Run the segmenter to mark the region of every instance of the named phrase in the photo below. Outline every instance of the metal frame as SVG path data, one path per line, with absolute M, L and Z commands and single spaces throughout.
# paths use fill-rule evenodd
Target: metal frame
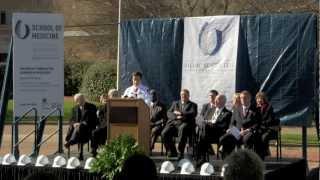
M 39 126 L 37 127 L 39 131 L 38 130 L 37 137 L 39 134 L 39 138 L 38 136 L 37 139 L 35 151 L 35 155 L 38 155 L 41 145 L 48 141 L 48 140 L 56 134 L 58 133 L 58 149 L 56 153 L 63 153 L 63 149 L 62 144 L 63 142 L 62 137 L 63 133 L 62 122 L 62 113 L 60 108 L 55 108 L 46 115 L 40 119 L 37 125 Z M 58 112 L 59 114 L 58 124 L 58 128 L 45 139 L 43 141 L 42 138 L 43 133 L 46 123 L 46 121 L 50 115 L 55 114 L 53 113 Z

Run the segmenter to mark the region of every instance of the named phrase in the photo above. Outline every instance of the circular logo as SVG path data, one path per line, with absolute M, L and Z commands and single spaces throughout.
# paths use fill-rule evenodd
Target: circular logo
M 216 54 L 219 50 L 221 46 L 222 36 L 222 31 L 220 31 L 217 29 L 215 27 L 213 23 L 205 23 L 202 27 L 200 32 L 198 41 L 200 49 L 204 55 L 212 55 Z
M 19 39 L 25 39 L 29 36 L 30 32 L 30 29 L 28 25 L 24 24 L 23 24 L 21 20 L 18 20 L 15 25 L 15 30 L 14 28 L 15 34 Z

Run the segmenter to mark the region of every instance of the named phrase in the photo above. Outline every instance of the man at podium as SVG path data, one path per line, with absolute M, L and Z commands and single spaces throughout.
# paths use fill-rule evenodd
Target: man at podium
M 150 103 L 150 97 L 149 90 L 146 86 L 142 85 L 141 81 L 142 79 L 142 73 L 140 72 L 133 72 L 132 75 L 132 86 L 131 86 L 127 88 L 122 96 L 124 98 L 129 98 L 142 99 L 146 102 L 145 103 L 149 105 Z
M 193 130 L 195 123 L 195 118 L 197 114 L 197 104 L 189 100 L 189 92 L 186 88 L 180 91 L 180 100 L 173 102 L 169 110 L 167 111 L 168 121 L 162 132 L 162 136 L 163 138 L 165 147 L 168 152 L 169 150 L 169 157 L 173 157 L 177 156 L 177 151 L 173 139 L 176 135 L 178 138 L 178 149 L 180 153 L 179 159 L 183 158 L 184 154 L 184 150 L 186 145 L 187 139 L 191 134 Z

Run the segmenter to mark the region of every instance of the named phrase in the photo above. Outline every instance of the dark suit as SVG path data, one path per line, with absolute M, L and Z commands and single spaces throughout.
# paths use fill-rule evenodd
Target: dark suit
M 270 128 L 279 126 L 279 122 L 280 123 L 275 117 L 273 109 L 271 105 L 266 105 L 266 107 L 264 108 L 258 108 L 261 115 L 261 123 L 259 127 L 258 126 L 258 131 L 260 138 L 256 145 L 256 150 L 262 159 L 263 158 L 267 155 L 268 155 L 269 141 L 271 139 L 275 139 L 277 138 L 277 134 L 278 132 L 274 129 Z
M 66 138 L 65 140 L 66 140 L 68 145 L 71 145 L 79 143 L 83 143 L 88 142 L 91 137 L 91 133 L 94 128 L 96 127 L 97 123 L 97 118 L 96 113 L 97 109 L 95 105 L 90 103 L 86 102 L 83 107 L 83 110 L 80 109 L 79 105 L 76 105 L 76 106 L 72 108 L 72 116 L 70 120 L 70 123 Z M 79 128 L 74 128 L 74 126 L 72 126 L 76 123 L 80 123 L 80 124 Z
M 177 101 L 173 102 L 170 108 L 167 112 L 168 121 L 161 134 L 164 141 L 165 148 L 171 152 L 173 154 L 177 154 L 177 152 L 173 140 L 174 136 L 178 136 L 178 142 L 179 140 L 178 148 L 181 154 L 182 155 L 183 155 L 187 139 L 191 134 L 195 125 L 195 118 L 197 114 L 197 106 L 194 102 L 189 101 L 184 104 L 181 103 L 181 101 Z M 180 111 L 182 114 L 182 119 L 177 119 L 177 117 L 174 113 L 174 111 Z
M 244 144 L 246 148 L 253 149 L 253 147 L 256 143 L 258 138 L 256 131 L 261 121 L 259 112 L 255 106 L 251 105 L 244 113 L 242 107 L 238 109 L 233 109 L 232 117 L 231 120 L 230 127 L 234 126 L 238 128 L 239 130 L 243 129 L 244 130 L 248 129 L 251 130 L 241 137 L 239 141 L 230 134 L 227 133 L 220 138 L 220 144 L 222 145 L 223 149 L 222 155 L 227 154 L 228 154 L 232 152 L 236 145 Z
M 167 120 L 166 109 L 165 105 L 158 101 L 159 102 L 155 102 L 150 108 L 150 118 L 151 136 L 151 149 L 155 148 L 154 147 L 154 145 L 159 135 L 161 135 L 161 132 Z
M 243 112 L 243 109 L 236 109 L 233 114 L 232 117 L 232 122 L 230 123 L 235 123 L 238 128 L 246 130 L 246 129 L 250 129 L 250 131 L 242 136 L 242 142 L 245 146 L 246 148 L 253 149 L 253 148 L 256 143 L 258 136 L 257 138 L 256 130 L 259 125 L 261 121 L 261 117 L 259 112 L 257 108 L 255 106 L 251 105 L 247 110 L 246 112 Z M 245 115 L 242 114 L 246 113 L 245 114 Z
M 98 119 L 96 127 L 92 132 L 91 144 L 92 152 L 95 157 L 96 154 L 97 147 L 105 144 L 107 139 L 107 122 L 106 115 L 107 113 L 106 108 L 107 110 L 106 105 L 100 105 L 98 109 L 96 114 Z
M 210 119 L 212 119 L 213 115 L 215 111 L 215 107 L 209 103 L 207 103 L 203 105 L 202 108 L 200 115 L 198 116 L 196 121 L 197 127 L 197 141 L 200 141 L 200 139 L 204 138 L 204 137 L 206 133 L 206 121 Z
M 214 113 L 215 108 L 212 104 L 211 106 L 211 103 L 207 103 L 203 105 L 202 108 L 200 115 L 201 116 L 206 120 L 211 119 Z
M 198 154 L 203 160 L 205 157 L 205 155 L 207 151 L 210 146 L 210 143 L 215 142 L 219 143 L 219 140 L 222 135 L 225 134 L 225 133 L 228 128 L 230 124 L 232 113 L 224 107 L 219 114 L 216 119 L 216 121 L 214 124 L 205 120 L 204 122 L 205 126 L 205 134 L 200 134 L 200 138 L 198 146 Z

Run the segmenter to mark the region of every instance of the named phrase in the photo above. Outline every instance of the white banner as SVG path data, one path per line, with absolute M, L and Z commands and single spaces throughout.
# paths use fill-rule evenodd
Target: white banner
M 208 93 L 211 89 L 215 89 L 221 94 L 225 94 L 228 101 L 226 105 L 230 107 L 235 88 L 236 66 L 238 41 L 240 20 L 240 16 L 214 16 L 210 17 L 193 17 L 184 19 L 184 41 L 183 58 L 182 81 L 182 88 L 186 88 L 190 90 L 191 100 L 199 104 L 199 108 L 201 108 L 203 104 L 209 102 Z
M 64 24 L 63 15 L 59 14 L 51 14 L 43 13 L 39 14 L 29 13 L 14 13 L 12 19 L 13 49 L 13 87 L 14 109 L 14 116 L 17 117 L 21 116 L 24 112 L 33 107 L 37 108 L 39 115 L 45 115 L 56 107 L 61 108 L 63 114 L 64 82 L 64 40 L 63 36 L 64 28 Z

